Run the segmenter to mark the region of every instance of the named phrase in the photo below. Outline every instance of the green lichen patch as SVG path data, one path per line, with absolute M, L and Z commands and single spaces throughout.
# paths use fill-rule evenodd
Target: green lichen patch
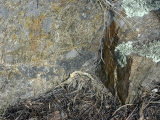
M 132 42 L 130 41 L 126 43 L 123 43 L 119 45 L 115 48 L 115 53 L 118 64 L 122 66 L 120 67 L 124 67 L 127 63 L 126 58 L 126 56 L 132 54 L 130 53 L 134 53 L 144 57 L 150 58 L 155 62 L 159 62 L 160 60 L 160 41 L 157 41 L 151 42 L 147 45 L 145 44 L 141 45 L 137 45 L 133 47 Z
M 138 47 L 134 49 L 134 53 L 138 53 L 138 55 L 143 56 L 149 58 L 153 58 L 151 59 L 155 62 L 159 62 L 160 60 L 160 41 L 156 41 L 152 43 L 149 43 L 149 45 L 144 45 L 140 48 L 138 48 Z
M 149 12 L 149 11 L 156 10 L 160 9 L 160 1 L 158 0 L 153 0 L 155 1 L 151 0 L 123 0 L 123 2 L 122 6 L 125 10 L 128 17 L 140 16 L 141 17 Z
M 126 58 L 127 60 L 126 55 L 132 54 L 131 53 L 133 52 L 133 48 L 132 43 L 130 40 L 129 42 L 120 44 L 115 48 L 115 56 L 117 60 L 117 63 L 122 67 L 124 67 L 127 63 Z

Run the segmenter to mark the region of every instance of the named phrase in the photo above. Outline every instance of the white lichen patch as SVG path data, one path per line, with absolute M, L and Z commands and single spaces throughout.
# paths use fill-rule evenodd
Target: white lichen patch
M 141 49 L 138 48 L 134 49 L 134 53 L 138 53 L 141 57 L 142 56 L 149 58 L 153 58 L 151 59 L 155 62 L 159 62 L 160 60 L 160 41 L 156 41 L 152 43 L 151 43 L 147 46 L 148 45 L 143 45 Z
M 137 16 L 141 17 L 146 14 L 148 14 L 149 11 L 156 10 L 160 9 L 160 1 L 158 0 L 123 0 L 122 6 L 125 10 L 128 17 L 132 17 Z
M 115 53 L 118 64 L 122 67 L 124 67 L 127 63 L 126 59 L 127 61 L 126 55 L 127 55 L 131 54 L 133 49 L 132 42 L 130 41 L 126 43 L 123 43 L 119 45 L 115 48 Z
M 148 45 L 143 44 L 145 45 L 133 47 L 132 44 L 132 42 L 130 41 L 126 43 L 123 43 L 119 45 L 115 48 L 115 53 L 118 64 L 122 67 L 124 67 L 127 63 L 126 58 L 127 60 L 126 56 L 132 54 L 130 53 L 134 53 L 147 58 L 151 58 L 154 62 L 159 62 L 160 60 L 160 41 L 154 41 L 153 43 L 149 43 Z
M 66 59 L 68 59 L 75 58 L 78 54 L 78 52 L 77 51 L 73 49 L 74 50 L 72 50 L 66 54 Z
M 128 43 L 124 43 L 124 42 L 116 47 L 115 51 L 119 50 L 123 53 L 125 53 L 125 55 L 129 55 L 132 51 L 133 49 L 132 42 L 130 41 L 126 42 Z

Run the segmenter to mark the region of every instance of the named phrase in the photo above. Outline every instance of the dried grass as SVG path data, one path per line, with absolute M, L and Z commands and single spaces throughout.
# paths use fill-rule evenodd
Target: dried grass
M 36 119 L 94 119 L 100 119 L 104 117 L 106 118 L 110 117 L 110 113 L 107 111 L 113 111 L 114 107 L 111 107 L 112 105 L 114 106 L 114 104 L 112 100 L 113 99 L 111 94 L 108 94 L 108 92 L 106 88 L 94 78 L 89 74 L 81 71 L 76 71 L 71 74 L 69 78 L 54 89 L 42 95 L 38 98 L 28 99 L 8 108 L 4 116 L 5 119 Z M 103 90 L 101 89 L 104 88 Z
M 99 87 L 103 88 L 103 84 L 97 81 L 94 77 L 87 73 L 80 71 L 75 71 L 61 84 L 54 89 L 44 94 L 37 98 L 32 98 L 21 101 L 13 106 L 8 107 L 2 119 L 9 120 L 16 120 L 25 119 L 32 120 L 32 119 L 36 120 L 40 120 L 44 119 L 49 120 L 73 120 L 82 119 L 86 120 L 90 119 L 94 120 L 99 119 L 109 119 L 113 120 L 118 119 L 118 120 L 123 119 L 127 120 L 142 119 L 153 119 L 157 120 L 160 118 L 160 114 L 159 110 L 160 104 L 155 102 L 160 100 L 160 95 L 149 92 L 145 95 L 143 97 L 139 97 L 133 104 L 128 104 L 121 106 L 114 102 L 114 98 L 104 87 L 104 91 L 99 91 Z

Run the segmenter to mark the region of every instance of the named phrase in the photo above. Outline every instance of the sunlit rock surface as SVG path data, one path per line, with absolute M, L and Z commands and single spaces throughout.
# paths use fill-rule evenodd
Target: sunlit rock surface
M 1 0 L 0 5 L 0 50 L 0 104 L 1 102 L 0 108 L 16 102 L 17 100 L 30 97 L 35 97 L 45 92 L 54 88 L 61 83 L 61 81 L 67 78 L 69 74 L 75 70 L 80 70 L 83 64 L 90 59 L 96 56 L 97 54 L 100 39 L 103 35 L 104 24 L 104 14 L 99 4 L 93 2 L 75 0 L 44 0 Z

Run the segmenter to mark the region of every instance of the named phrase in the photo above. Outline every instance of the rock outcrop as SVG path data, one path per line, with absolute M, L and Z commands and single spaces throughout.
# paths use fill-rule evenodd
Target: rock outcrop
M 69 74 L 76 70 L 80 70 L 83 64 L 96 56 L 98 51 L 99 41 L 103 35 L 104 24 L 104 19 L 102 10 L 99 4 L 92 1 L 88 2 L 87 0 L 44 0 L 46 1 L 38 0 L 15 0 L 11 1 L 1 0 L 0 4 L 0 49 L 0 104 L 1 102 L 0 108 L 6 107 L 10 104 L 16 103 L 19 100 L 31 97 L 36 97 L 43 93 L 50 90 L 54 88 L 61 83 L 64 79 L 68 78 Z
M 160 15 L 159 7 L 160 1 L 149 2 L 149 0 L 145 2 L 141 1 L 135 3 L 141 6 L 140 10 L 136 8 L 137 5 L 133 4 L 132 5 L 132 1 L 123 0 L 123 2 L 115 2 L 115 5 L 112 4 L 110 9 L 107 14 L 106 31 L 105 36 L 100 47 L 100 52 L 99 57 L 101 61 L 100 77 L 105 85 L 114 95 L 120 99 L 122 104 L 129 103 L 133 103 L 137 96 L 142 94 L 142 91 L 149 91 L 154 88 L 154 84 L 160 82 L 160 68 L 159 64 L 160 58 Z M 141 9 L 143 12 L 142 14 Z

